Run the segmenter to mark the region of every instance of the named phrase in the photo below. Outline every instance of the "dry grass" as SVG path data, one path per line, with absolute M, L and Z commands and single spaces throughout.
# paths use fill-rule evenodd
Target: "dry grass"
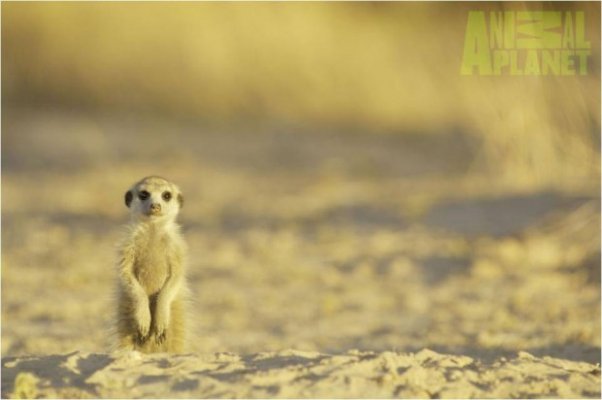
M 588 34 L 593 50 L 591 72 L 585 77 L 460 77 L 459 70 L 467 10 L 477 8 L 541 9 L 541 4 L 488 5 L 387 3 L 375 4 L 159 3 L 122 4 L 114 3 L 7 3 L 2 5 L 3 102 L 47 104 L 125 111 L 131 110 L 195 117 L 221 124 L 247 126 L 261 122 L 283 122 L 304 126 L 306 131 L 327 127 L 352 131 L 436 134 L 449 134 L 459 130 L 473 135 L 479 142 L 479 153 L 471 171 L 508 188 L 524 190 L 546 187 L 588 188 L 597 192 L 599 178 L 600 76 L 599 72 L 600 10 L 596 4 L 553 5 L 557 8 L 586 9 Z

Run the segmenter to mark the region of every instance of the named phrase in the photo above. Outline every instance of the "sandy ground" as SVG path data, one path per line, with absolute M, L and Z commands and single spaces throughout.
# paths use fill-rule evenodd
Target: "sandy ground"
M 600 208 L 596 190 L 565 189 L 510 190 L 479 174 L 478 145 L 461 134 L 433 135 L 417 134 L 393 135 L 329 131 L 315 132 L 300 127 L 270 126 L 249 131 L 119 116 L 91 116 L 44 111 L 3 110 L 2 202 L 2 397 L 600 397 Z M 158 173 L 179 182 L 186 197 L 180 220 L 190 248 L 189 280 L 193 294 L 190 354 L 173 356 L 111 353 L 114 245 L 128 214 L 122 199 L 127 186 L 143 176 Z
M 538 358 L 524 352 L 510 359 L 502 358 L 487 365 L 466 356 L 446 355 L 425 349 L 415 354 L 362 352 L 355 350 L 336 355 L 291 350 L 251 354 L 242 356 L 234 353 L 217 353 L 205 355 L 143 355 L 137 352 L 119 356 L 113 355 L 76 352 L 62 355 L 7 358 L 3 359 L 2 395 L 18 397 L 58 397 L 67 398 L 96 397 L 107 398 L 126 397 L 149 398 L 200 397 L 221 398 L 269 398 L 273 397 L 292 398 L 345 398 L 370 397 L 450 398 L 485 397 L 509 398 L 554 397 L 600 397 L 600 367 L 583 362 L 577 362 L 548 357 Z

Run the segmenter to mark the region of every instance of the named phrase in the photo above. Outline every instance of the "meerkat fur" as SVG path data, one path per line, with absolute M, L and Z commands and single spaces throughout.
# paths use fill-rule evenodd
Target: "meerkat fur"
M 126 228 L 124 236 L 118 247 L 117 332 L 118 340 L 117 347 L 121 350 L 136 350 L 144 353 L 163 352 L 180 353 L 185 350 L 186 318 L 186 298 L 187 294 L 185 269 L 186 261 L 186 246 L 175 219 L 183 204 L 183 197 L 178 186 L 161 177 L 151 176 L 144 178 L 132 186 L 125 194 L 125 204 L 129 208 L 131 219 Z

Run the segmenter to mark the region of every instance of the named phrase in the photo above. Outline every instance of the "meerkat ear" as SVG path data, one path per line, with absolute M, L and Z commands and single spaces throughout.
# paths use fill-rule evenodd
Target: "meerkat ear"
M 179 202 L 179 207 L 182 208 L 184 203 L 184 200 L 182 194 L 178 194 L 177 196 L 178 204 Z
M 133 199 L 133 195 L 132 191 L 128 190 L 125 194 L 125 203 L 128 208 L 129 208 L 131 203 Z

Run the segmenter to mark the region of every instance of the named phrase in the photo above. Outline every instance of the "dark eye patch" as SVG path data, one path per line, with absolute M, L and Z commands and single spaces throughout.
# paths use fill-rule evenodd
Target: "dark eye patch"
M 171 200 L 172 196 L 172 194 L 170 192 L 166 191 L 162 193 L 162 196 L 163 200 L 167 202 Z
M 150 193 L 148 191 L 144 190 L 142 191 L 140 191 L 138 195 L 139 199 L 143 201 L 149 198 L 150 197 Z

